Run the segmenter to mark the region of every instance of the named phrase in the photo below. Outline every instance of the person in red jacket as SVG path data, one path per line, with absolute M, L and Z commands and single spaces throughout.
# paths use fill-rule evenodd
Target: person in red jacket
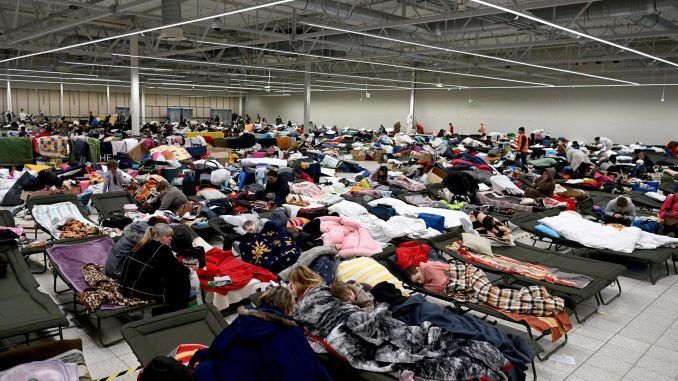
M 452 123 L 449 123 L 449 130 L 450 134 L 454 135 L 454 127 Z
M 662 221 L 662 235 L 668 235 L 672 234 L 674 237 L 678 237 L 678 182 L 676 182 L 674 186 L 674 193 L 668 196 L 660 209 L 659 216 Z
M 519 131 L 517 149 L 516 161 L 520 161 L 523 168 L 526 168 L 527 162 L 526 164 L 529 144 L 528 143 L 528 138 L 525 133 L 525 128 L 520 126 Z

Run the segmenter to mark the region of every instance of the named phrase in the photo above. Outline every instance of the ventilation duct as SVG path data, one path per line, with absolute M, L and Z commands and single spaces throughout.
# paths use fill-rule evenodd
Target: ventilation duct
M 181 12 L 181 0 L 162 0 L 161 4 L 162 20 L 162 25 L 171 25 L 182 21 Z M 183 29 L 180 27 L 169 27 L 162 30 L 158 38 L 165 41 L 172 42 L 184 41 L 186 38 L 183 33 Z

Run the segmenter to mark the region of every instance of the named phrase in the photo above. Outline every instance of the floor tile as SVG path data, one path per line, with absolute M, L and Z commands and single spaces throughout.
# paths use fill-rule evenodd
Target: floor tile
M 115 357 L 113 357 L 101 362 L 95 363 L 91 365 L 88 364 L 88 368 L 93 379 L 98 379 L 103 378 L 127 370 L 129 367 L 121 360 Z

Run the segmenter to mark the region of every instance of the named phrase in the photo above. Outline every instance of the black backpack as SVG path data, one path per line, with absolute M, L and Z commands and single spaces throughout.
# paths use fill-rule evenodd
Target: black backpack
M 184 175 L 182 182 L 182 192 L 187 196 L 195 196 L 197 192 L 196 193 L 195 173 L 191 171 L 186 171 Z

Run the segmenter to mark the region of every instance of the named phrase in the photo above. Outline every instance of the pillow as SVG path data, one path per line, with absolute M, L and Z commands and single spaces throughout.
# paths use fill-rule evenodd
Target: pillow
M 360 257 L 349 260 L 340 262 L 337 272 L 337 280 L 343 282 L 353 280 L 359 283 L 366 283 L 373 287 L 377 284 L 385 281 L 393 284 L 406 295 L 410 293 L 404 289 L 403 284 L 382 265 L 372 258 L 368 257 Z
M 368 214 L 368 210 L 360 204 L 351 201 L 345 200 L 328 207 L 328 211 L 337 213 L 343 217 L 356 217 L 361 215 Z
M 493 255 L 490 240 L 484 237 L 468 233 L 462 233 L 462 239 L 464 246 L 472 251 L 480 254 L 489 255 Z
M 539 232 L 550 237 L 555 238 L 560 238 L 561 236 L 558 232 L 544 224 L 539 224 L 534 227 L 535 231 Z

